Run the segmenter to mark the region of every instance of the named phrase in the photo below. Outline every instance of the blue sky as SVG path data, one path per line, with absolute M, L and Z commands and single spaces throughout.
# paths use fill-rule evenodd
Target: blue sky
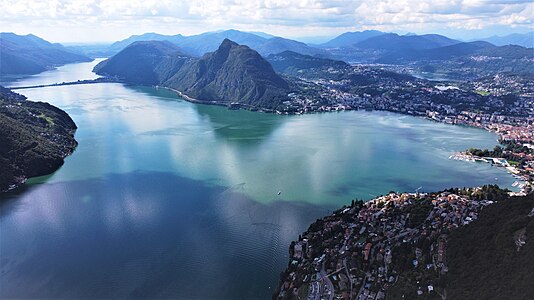
M 520 32 L 533 31 L 534 0 L 377 0 L 371 1 L 351 0 L 201 0 L 181 1 L 159 0 L 84 0 L 70 1 L 48 0 L 0 0 L 0 31 L 10 31 L 20 34 L 32 33 L 54 42 L 88 42 L 113 41 L 125 38 L 133 34 L 152 32 L 189 35 L 209 31 L 232 28 L 247 31 L 261 31 L 286 37 L 334 36 L 343 32 L 370 29 L 403 33 L 438 33 L 457 38 L 469 39 Z

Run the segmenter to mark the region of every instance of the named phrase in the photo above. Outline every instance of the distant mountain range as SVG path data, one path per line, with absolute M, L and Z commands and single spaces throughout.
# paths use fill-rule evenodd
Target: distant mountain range
M 432 72 L 438 70 L 445 75 L 449 74 L 455 78 L 461 78 L 463 74 L 468 79 L 489 75 L 500 70 L 519 74 L 532 73 L 527 70 L 533 64 L 528 60 L 534 56 L 527 49 L 519 47 L 512 47 L 500 48 L 493 44 L 484 41 L 464 42 L 436 34 L 408 34 L 402 35 L 372 30 L 349 32 L 344 33 L 323 44 L 313 45 L 257 32 L 244 32 L 236 30 L 224 30 L 226 31 L 209 32 L 193 36 L 173 35 L 163 35 L 154 33 L 132 36 L 127 39 L 114 43 L 106 49 L 107 54 L 114 54 L 136 41 L 167 41 L 179 47 L 184 55 L 199 56 L 216 50 L 224 39 L 229 39 L 239 44 L 245 45 L 255 50 L 264 57 L 279 54 L 286 51 L 314 57 L 332 59 L 349 63 L 410 65 L 415 71 Z M 528 40 L 532 36 L 527 35 L 512 35 L 506 38 L 509 42 L 521 44 L 529 44 Z M 481 56 L 488 56 L 485 61 Z M 286 69 L 285 73 L 293 71 Z M 501 40 L 498 44 L 506 42 Z
M 25 75 L 36 74 L 50 69 L 57 66 L 69 63 L 91 61 L 89 57 L 71 52 L 66 48 L 60 44 L 48 42 L 34 35 L 17 35 L 13 33 L 0 33 L 0 76 L 13 75 Z
M 151 51 L 156 55 L 152 61 L 145 61 L 150 66 L 137 66 L 143 70 L 157 65 L 168 72 L 144 73 L 138 72 L 122 62 L 115 60 L 112 68 L 116 72 L 123 64 L 131 73 L 128 77 L 125 71 L 120 74 L 128 81 L 151 84 L 161 83 L 166 76 L 170 78 L 185 62 L 186 58 L 197 57 L 217 50 L 224 40 L 228 39 L 254 50 L 265 58 L 271 55 L 278 55 L 286 51 L 317 58 L 332 59 L 350 63 L 377 64 L 388 64 L 408 66 L 416 71 L 449 73 L 454 77 L 470 79 L 498 72 L 510 72 L 518 74 L 532 74 L 534 50 L 519 46 L 497 46 L 486 41 L 464 42 L 435 34 L 418 35 L 414 34 L 401 35 L 373 30 L 357 32 L 346 32 L 327 42 L 319 45 L 309 45 L 304 43 L 259 32 L 246 32 L 235 30 L 225 30 L 190 36 L 149 33 L 135 35 L 107 46 L 88 46 L 64 47 L 59 44 L 52 44 L 32 35 L 20 36 L 10 33 L 1 34 L 0 53 L 2 55 L 1 74 L 35 74 L 61 64 L 80 61 L 88 61 L 88 57 L 72 52 L 85 53 L 94 56 L 111 56 L 125 49 L 129 50 L 121 55 L 122 59 L 129 61 L 128 57 Z M 321 60 L 297 58 L 286 53 L 285 62 L 291 61 L 299 65 L 293 71 L 285 68 L 284 73 L 290 73 L 302 67 L 304 62 L 313 65 Z M 528 44 L 533 35 L 519 34 L 500 38 L 499 44 L 514 40 L 518 43 Z M 137 42 L 149 41 L 161 41 L 151 50 L 145 49 L 137 52 L 144 44 L 135 44 L 137 47 L 127 48 Z M 96 69 L 103 73 L 107 72 L 103 64 Z M 280 63 L 274 68 L 281 68 Z
M 498 46 L 511 45 L 517 45 L 529 48 L 534 48 L 534 30 L 533 32 L 525 33 L 521 34 L 517 33 L 504 36 L 494 36 L 482 39 L 482 41 L 486 41 L 493 44 Z
M 346 47 L 354 45 L 366 39 L 385 34 L 385 33 L 380 31 L 374 30 L 367 30 L 360 32 L 347 32 L 342 34 L 327 42 L 320 45 L 319 46 L 323 48 L 333 48 Z
M 224 30 L 226 31 L 210 32 L 192 36 L 174 35 L 162 35 L 154 33 L 148 33 L 141 35 L 132 36 L 124 40 L 114 43 L 107 49 L 109 53 L 116 53 L 135 41 L 147 41 L 151 40 L 164 41 L 168 41 L 178 46 L 185 52 L 192 56 L 200 56 L 206 53 L 214 51 L 219 47 L 223 40 L 229 39 L 239 44 L 247 46 L 255 50 L 264 56 L 289 50 L 309 55 L 320 55 L 327 56 L 328 52 L 308 45 L 304 43 L 279 37 L 275 37 L 264 33 L 252 33 L 235 30 Z
M 237 103 L 248 107 L 267 108 L 274 108 L 287 98 L 289 90 L 288 83 L 275 72 L 270 64 L 257 52 L 246 46 L 224 39 L 216 51 L 205 54 L 200 58 L 195 58 L 184 55 L 180 48 L 166 41 L 135 42 L 111 58 L 102 62 L 95 67 L 94 71 L 99 74 L 118 77 L 128 82 L 140 84 L 157 84 L 177 90 L 197 101 L 228 105 L 232 103 Z

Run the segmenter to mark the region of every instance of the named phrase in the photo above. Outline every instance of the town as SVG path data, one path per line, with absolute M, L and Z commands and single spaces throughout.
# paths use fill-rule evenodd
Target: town
M 494 186 L 485 186 L 476 188 L 451 190 L 433 194 L 419 193 L 390 193 L 367 202 L 355 201 L 330 215 L 318 220 L 289 247 L 290 259 L 287 270 L 281 274 L 280 288 L 272 299 L 366 299 L 405 298 L 409 299 L 419 296 L 438 299 L 443 292 L 442 282 L 448 271 L 446 255 L 448 234 L 453 230 L 477 220 L 479 213 L 484 207 L 493 203 L 493 199 L 501 199 L 507 197 L 506 192 Z
M 304 71 L 298 78 L 286 78 L 292 80 L 298 91 L 289 95 L 292 100 L 284 102 L 285 106 L 275 111 L 279 114 L 296 114 L 353 110 L 381 110 L 421 117 L 442 123 L 481 128 L 498 134 L 500 145 L 511 145 L 502 151 L 492 153 L 497 160 L 478 157 L 472 153 L 464 152 L 451 156 L 451 158 L 472 161 L 496 162 L 518 179 L 513 188 L 519 188 L 516 195 L 525 195 L 534 189 L 534 81 L 527 75 L 498 74 L 470 81 L 458 82 L 435 82 L 389 71 L 385 68 L 378 68 L 374 66 L 354 65 L 343 68 L 321 68 Z

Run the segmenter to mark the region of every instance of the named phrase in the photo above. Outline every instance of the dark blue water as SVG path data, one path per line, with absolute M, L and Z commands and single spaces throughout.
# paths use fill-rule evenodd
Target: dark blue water
M 313 222 L 316 217 L 327 214 L 329 210 L 304 203 L 278 202 L 263 204 L 248 198 L 239 192 L 239 188 L 230 189 L 161 172 L 133 172 L 125 174 L 111 174 L 102 178 L 32 186 L 6 196 L 1 203 L 2 224 L 1 293 L 3 298 L 21 297 L 58 298 L 162 297 L 175 298 L 228 298 L 239 299 L 268 298 L 280 272 L 287 262 L 287 245 L 304 229 L 303 225 Z M 24 219 L 9 217 L 21 213 L 25 215 Z
M 448 155 L 471 147 L 494 148 L 497 136 L 482 130 L 435 123 L 423 119 L 383 112 L 353 112 L 292 116 L 281 116 L 192 104 L 182 100 L 167 90 L 111 84 L 95 84 L 19 90 L 30 99 L 49 102 L 67 111 L 79 127 L 76 136 L 80 146 L 58 171 L 51 175 L 30 180 L 23 190 L 0 196 L 0 298 L 155 298 L 269 299 L 277 283 L 279 274 L 286 268 L 288 245 L 314 221 L 356 198 L 368 199 L 392 190 L 410 192 L 421 186 L 428 191 L 456 187 L 496 183 L 508 188 L 514 179 L 503 171 L 488 164 L 451 161 Z M 14 85 L 27 85 L 58 80 L 69 81 L 91 77 L 91 63 L 68 66 L 19 81 Z

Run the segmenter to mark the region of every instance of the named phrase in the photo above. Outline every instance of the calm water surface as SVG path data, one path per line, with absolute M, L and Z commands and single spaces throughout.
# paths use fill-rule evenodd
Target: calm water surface
M 0 198 L 0 297 L 80 298 L 140 297 L 268 299 L 277 283 L 278 275 L 286 266 L 288 244 L 313 221 L 355 198 L 368 199 L 391 190 L 412 192 L 419 187 L 426 191 L 494 183 L 508 188 L 514 180 L 508 174 L 487 164 L 467 163 L 448 160 L 450 153 L 472 147 L 494 147 L 497 136 L 482 130 L 440 124 L 417 118 L 382 112 L 352 112 L 291 116 L 278 116 L 188 103 L 166 90 L 107 83 L 103 84 L 53 87 L 18 91 L 33 100 L 49 102 L 67 111 L 79 126 L 76 136 L 79 146 L 61 169 L 49 176 L 33 179 L 24 188 Z M 10 84 L 20 86 L 93 78 L 93 63 L 67 66 Z

